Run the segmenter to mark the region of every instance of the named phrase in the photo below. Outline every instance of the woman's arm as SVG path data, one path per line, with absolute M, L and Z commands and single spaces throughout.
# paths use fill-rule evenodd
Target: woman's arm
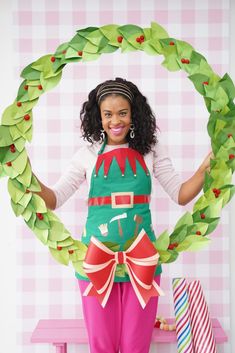
M 205 171 L 210 171 L 210 159 L 214 158 L 213 152 L 210 152 L 206 157 L 198 169 L 192 177 L 182 184 L 179 193 L 178 199 L 178 203 L 181 205 L 185 205 L 191 201 L 201 190 L 203 186 L 204 181 Z

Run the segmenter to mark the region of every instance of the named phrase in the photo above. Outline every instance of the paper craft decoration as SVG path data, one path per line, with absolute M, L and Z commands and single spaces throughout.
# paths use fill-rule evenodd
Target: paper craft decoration
M 208 308 L 203 292 L 200 282 L 196 280 L 188 284 L 189 304 L 190 316 L 193 338 L 194 349 L 194 353 L 217 353 L 215 339 L 213 334 L 211 321 Z
M 163 55 L 164 59 L 162 65 L 170 71 L 184 70 L 196 89 L 202 96 L 210 115 L 207 127 L 215 159 L 211 161 L 211 169 L 210 174 L 206 172 L 203 189 L 204 193 L 195 203 L 192 213 L 187 212 L 180 218 L 171 234 L 167 230 L 162 233 L 154 244 L 160 255 L 160 263 L 169 263 L 176 260 L 180 252 L 185 251 L 197 250 L 209 242 L 207 237 L 218 225 L 221 210 L 230 200 L 234 193 L 235 189 L 231 182 L 235 166 L 235 107 L 233 101 L 235 94 L 235 87 L 228 73 L 221 77 L 215 73 L 207 62 L 204 56 L 199 53 L 188 43 L 168 36 L 167 32 L 158 23 L 152 22 L 150 28 L 142 28 L 136 25 L 130 24 L 122 26 L 112 24 L 99 27 L 90 27 L 78 30 L 73 38 L 67 42 L 60 45 L 53 54 L 45 55 L 25 67 L 21 74 L 23 80 L 20 86 L 15 101 L 3 111 L 0 129 L 0 177 L 9 176 L 8 189 L 11 199 L 11 204 L 16 216 L 21 215 L 27 224 L 44 245 L 48 246 L 53 257 L 61 263 L 67 265 L 72 262 L 75 270 L 84 276 L 82 265 L 87 249 L 85 245 L 74 239 L 55 214 L 47 209 L 44 202 L 35 192 L 40 191 L 40 187 L 32 172 L 25 147 L 26 141 L 31 142 L 32 136 L 33 109 L 42 94 L 55 87 L 61 79 L 63 69 L 67 64 L 99 59 L 102 54 L 115 52 L 119 49 L 124 53 L 137 50 L 143 51 L 149 55 Z
M 126 251 L 114 252 L 109 249 L 95 237 L 91 237 L 91 241 L 83 265 L 84 271 L 90 279 L 91 281 L 83 295 L 88 295 L 97 296 L 102 306 L 105 307 L 112 289 L 117 264 L 125 264 L 134 290 L 142 308 L 144 308 L 152 296 L 165 295 L 154 279 L 154 274 L 158 261 L 159 255 L 146 233 L 142 230 L 132 244 Z
M 178 353 L 195 353 L 193 347 L 193 340 L 190 321 L 189 300 L 188 301 L 187 284 L 185 278 L 176 278 L 172 280 L 173 292 L 174 307 L 175 315 L 176 328 L 177 342 L 177 347 Z

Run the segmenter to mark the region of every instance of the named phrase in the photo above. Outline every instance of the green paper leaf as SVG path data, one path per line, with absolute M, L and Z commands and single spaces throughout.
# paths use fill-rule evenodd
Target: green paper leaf
M 27 162 L 26 167 L 22 174 L 18 175 L 17 179 L 18 179 L 19 183 L 20 182 L 27 187 L 30 185 L 32 176 L 31 169 L 29 162 Z
M 22 205 L 25 209 L 27 207 L 29 203 L 32 198 L 32 193 L 25 193 L 22 197 L 18 202 L 18 204 Z
M 31 217 L 27 220 L 26 221 L 27 224 L 29 228 L 32 228 L 30 229 L 34 230 L 36 219 L 37 217 L 35 213 L 33 213 L 32 209 L 31 211 L 30 203 L 29 206 L 27 209 L 28 212 L 31 212 Z M 23 216 L 23 213 L 22 214 Z
M 159 51 L 155 49 L 153 45 L 149 42 L 144 42 L 143 44 L 142 42 L 142 47 L 145 52 L 150 55 L 158 55 L 159 53 Z
M 27 115 L 31 116 L 30 117 L 30 119 L 26 121 L 24 118 L 21 122 L 20 121 L 17 125 L 17 128 L 20 132 L 24 134 L 27 131 L 31 128 L 32 124 L 32 113 Z
M 38 182 L 35 176 L 33 174 L 32 176 L 31 183 L 28 189 L 34 192 L 40 192 L 41 190 L 40 184 Z M 49 213 L 49 210 L 48 211 Z
M 125 277 L 126 273 L 125 269 L 125 265 L 123 264 L 117 264 L 116 268 L 115 275 L 121 277 Z
M 157 239 L 154 243 L 155 246 L 158 251 L 163 250 L 167 250 L 167 249 L 169 245 L 170 239 L 169 240 L 169 235 L 168 231 L 165 231 L 159 235 Z
M 143 34 L 143 31 L 141 27 L 135 25 L 127 24 L 129 25 L 125 25 L 118 28 L 118 30 L 125 38 L 126 39 L 134 35 L 139 35 Z
M 122 53 L 126 53 L 132 51 L 136 51 L 136 48 L 131 45 L 127 40 L 123 39 L 122 44 L 121 51 Z
M 120 245 L 114 242 L 102 242 L 103 244 L 111 250 L 115 252 L 119 250 L 120 249 Z
M 50 224 L 51 226 L 49 236 L 49 240 L 54 241 L 62 241 L 66 239 L 68 237 L 67 234 L 64 233 L 64 226 L 60 223 L 55 221 L 51 221 Z
M 57 75 L 50 78 L 45 79 L 42 72 L 40 79 L 42 87 L 43 87 L 44 91 L 48 91 L 52 89 L 59 84 L 60 81 L 62 76 L 62 71 Z
M 192 216 L 190 212 L 186 212 L 178 221 L 176 224 L 175 229 L 176 229 L 184 225 L 188 225 L 188 226 L 193 224 L 193 221 Z
M 16 178 L 18 176 L 18 172 L 11 167 L 13 166 L 8 166 L 5 164 L 2 165 L 3 171 L 4 173 L 11 178 Z
M 34 232 L 40 241 L 44 244 L 46 244 L 47 243 L 48 235 L 49 232 L 48 229 L 40 229 L 35 227 L 34 230 Z
M 24 114 L 23 108 L 22 107 L 18 107 L 17 108 L 16 103 L 7 107 L 4 111 L 2 117 L 2 125 L 14 125 L 21 121 Z
M 11 125 L 13 126 L 9 126 L 10 133 L 12 137 L 13 140 L 11 144 L 16 140 L 22 136 L 22 134 L 17 127 L 17 125 Z
M 36 216 L 35 227 L 41 230 L 46 230 L 48 229 L 50 233 L 51 229 L 50 228 L 50 222 L 49 222 L 47 214 L 44 213 L 43 215 L 43 219 L 42 220 L 37 217 Z M 49 232 L 48 234 L 49 237 Z
M 27 161 L 27 154 L 25 148 L 23 151 L 19 153 L 18 157 L 16 159 L 12 161 L 12 165 L 13 169 L 14 169 L 20 174 L 22 174 L 26 167 Z
M 0 126 L 0 147 L 8 146 L 12 144 L 13 144 L 13 140 L 11 136 L 9 127 L 5 126 Z
M 98 51 L 98 47 L 95 45 L 94 45 L 88 41 L 84 47 L 83 51 L 87 53 L 94 54 L 96 54 Z
M 187 235 L 187 225 L 184 224 L 178 227 L 178 228 L 174 230 L 170 236 L 170 243 L 180 243 L 184 240 Z
M 193 82 L 193 83 L 197 91 L 202 95 L 206 94 L 205 93 L 205 88 L 203 82 L 209 82 L 209 77 L 205 75 L 201 74 L 194 74 L 187 77 Z
M 17 217 L 23 213 L 25 208 L 21 205 L 14 203 L 12 199 L 11 201 L 11 205 L 14 212 Z
M 73 262 L 73 266 L 77 273 L 86 278 L 88 278 L 84 271 L 82 265 L 83 267 L 83 261 L 76 261 L 78 262 Z
M 100 46 L 100 44 L 104 37 L 103 36 L 102 31 L 101 33 L 100 29 L 97 29 L 97 30 L 90 32 L 86 37 L 87 40 L 88 38 L 88 42 L 89 41 L 94 45 L 98 47 Z M 108 42 L 108 40 L 105 41 Z
M 230 76 L 226 73 L 219 82 L 220 82 L 220 85 L 226 93 L 229 98 L 233 100 L 235 96 L 235 87 L 232 80 L 231 80 Z
M 22 198 L 25 193 L 24 186 L 15 179 L 9 179 L 8 182 L 8 191 L 10 195 L 12 200 L 17 204 L 21 198 Z
M 151 33 L 153 38 L 156 39 L 160 39 L 169 37 L 169 36 L 165 29 L 157 23 L 155 22 L 151 22 Z
M 184 251 L 193 251 L 200 250 L 205 247 L 209 243 L 209 239 L 205 237 L 196 235 L 190 235 L 192 236 L 188 236 L 177 248 L 177 251 L 181 252 Z
M 64 265 L 68 265 L 69 263 L 69 255 L 66 249 L 62 249 L 61 251 L 56 250 L 58 249 L 49 248 L 51 254 L 57 262 L 58 262 Z
M 45 203 L 44 201 L 39 195 L 33 194 L 32 200 L 31 201 L 31 205 L 35 211 L 35 212 L 40 213 L 45 213 L 47 212 L 47 208 Z
M 98 27 L 87 27 L 87 28 L 79 30 L 77 30 L 77 32 L 79 35 L 85 37 L 86 39 L 88 35 L 93 32 L 99 29 Z
M 32 68 L 31 65 L 33 64 L 30 64 L 24 68 L 23 71 L 22 71 L 20 76 L 26 79 L 31 80 L 35 80 L 39 79 L 40 75 L 40 72 L 39 71 Z
M 82 57 L 84 61 L 90 61 L 97 60 L 100 55 L 101 54 L 92 54 L 84 52 L 83 51 L 83 55 Z
M 39 58 L 39 59 L 32 64 L 32 68 L 39 71 L 43 72 L 43 75 L 45 79 L 48 78 L 58 75 L 55 73 L 53 69 L 53 65 L 51 60 L 52 54 L 48 54 Z
M 27 207 L 22 214 L 22 216 L 27 224 L 28 220 L 29 221 L 32 216 L 32 211 L 30 211 Z
M 110 45 L 119 47 L 120 45 L 120 44 L 117 40 L 117 39 L 120 35 L 119 31 L 118 30 L 119 25 L 107 25 L 100 27 L 100 30 L 103 34 L 109 41 L 109 43 Z
M 180 70 L 180 66 L 177 60 L 177 56 L 174 54 L 167 56 L 163 62 L 162 61 L 162 66 L 163 66 L 170 71 L 176 71 Z
M 163 250 L 159 250 L 160 259 L 159 257 L 160 264 L 161 263 L 167 263 L 167 261 L 169 261 L 171 257 L 171 255 L 169 251 Z

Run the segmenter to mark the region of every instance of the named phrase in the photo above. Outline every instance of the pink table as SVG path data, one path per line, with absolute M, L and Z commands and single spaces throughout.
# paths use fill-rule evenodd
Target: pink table
M 56 348 L 56 353 L 67 353 L 67 343 L 76 344 L 88 344 L 88 339 L 84 321 L 83 319 L 49 319 L 47 320 L 40 320 L 37 325 L 31 337 L 31 343 L 48 343 L 53 344 Z M 177 342 L 176 335 L 175 331 L 164 331 L 154 327 L 152 338 L 152 343 L 172 343 Z M 217 345 L 228 341 L 227 336 L 220 324 L 218 320 L 215 317 L 212 321 L 213 330 Z M 175 319 L 167 319 L 167 322 L 172 323 Z

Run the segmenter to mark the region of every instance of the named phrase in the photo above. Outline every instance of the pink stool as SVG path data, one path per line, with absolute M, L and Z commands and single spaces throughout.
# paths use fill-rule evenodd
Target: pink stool
M 67 353 L 67 344 L 88 344 L 88 338 L 85 326 L 84 319 L 50 319 L 46 320 L 40 320 L 37 325 L 31 337 L 31 343 L 50 343 L 56 347 L 56 353 Z M 172 343 L 177 342 L 176 334 L 175 331 L 165 331 L 155 328 L 153 332 L 152 339 L 152 343 Z M 216 318 L 212 318 L 212 325 L 215 338 L 217 344 L 221 344 L 228 341 L 228 337 L 221 326 L 219 322 Z M 173 318 L 171 319 L 167 319 L 167 322 L 171 323 L 175 322 Z

